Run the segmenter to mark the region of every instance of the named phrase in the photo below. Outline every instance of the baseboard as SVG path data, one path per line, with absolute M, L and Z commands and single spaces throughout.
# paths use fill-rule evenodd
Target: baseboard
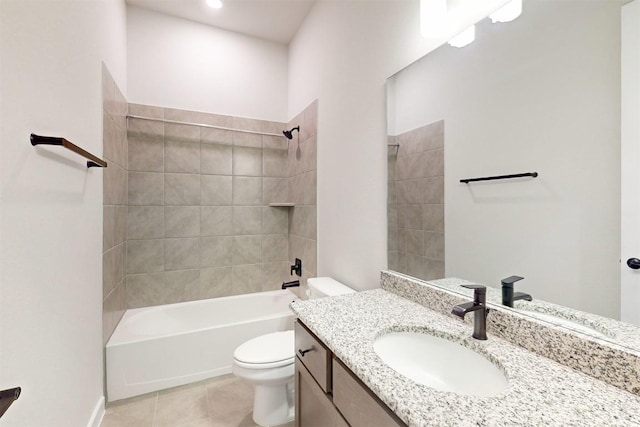
M 103 419 L 105 412 L 105 399 L 102 395 L 97 403 L 95 408 L 87 425 L 87 427 L 99 427 Z

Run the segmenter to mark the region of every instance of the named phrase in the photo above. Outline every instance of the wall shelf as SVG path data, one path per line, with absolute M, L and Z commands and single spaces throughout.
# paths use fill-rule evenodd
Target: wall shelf
M 281 202 L 277 202 L 279 203 L 269 203 L 268 206 L 271 207 L 295 207 L 295 203 Z

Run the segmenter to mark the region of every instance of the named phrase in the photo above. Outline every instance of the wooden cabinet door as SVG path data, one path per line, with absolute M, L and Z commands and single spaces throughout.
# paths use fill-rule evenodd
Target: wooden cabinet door
M 348 425 L 336 409 L 327 394 L 325 394 L 318 384 L 297 357 L 296 360 L 296 419 L 295 423 L 296 427 L 348 427 Z

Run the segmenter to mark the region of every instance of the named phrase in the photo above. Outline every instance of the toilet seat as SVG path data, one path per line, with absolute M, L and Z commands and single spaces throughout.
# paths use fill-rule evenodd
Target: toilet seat
M 277 332 L 264 335 L 254 338 L 240 345 L 234 352 L 234 361 L 237 366 L 249 369 L 271 369 L 295 363 L 294 336 L 294 331 Z

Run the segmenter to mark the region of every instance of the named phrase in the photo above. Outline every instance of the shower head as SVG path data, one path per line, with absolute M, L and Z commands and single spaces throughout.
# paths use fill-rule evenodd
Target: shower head
M 290 140 L 292 139 L 292 133 L 297 130 L 299 133 L 300 129 L 300 126 L 296 126 L 290 130 L 283 130 L 283 133 L 286 138 Z

